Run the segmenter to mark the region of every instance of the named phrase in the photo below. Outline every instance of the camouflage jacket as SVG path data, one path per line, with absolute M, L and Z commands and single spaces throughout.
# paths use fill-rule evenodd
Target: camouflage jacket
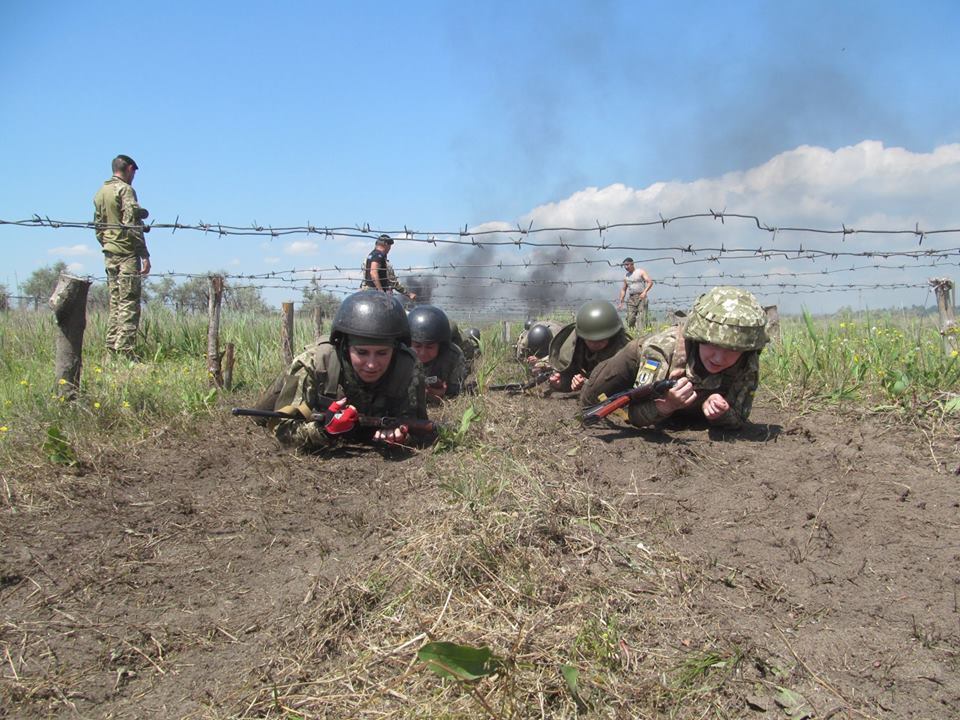
M 720 393 L 730 405 L 729 411 L 711 424 L 715 426 L 734 428 L 741 427 L 750 414 L 754 395 L 759 382 L 759 351 L 744 352 L 737 364 L 717 374 L 708 374 L 699 359 L 697 342 L 683 339 L 681 325 L 644 338 L 633 340 L 612 358 L 598 366 L 581 391 L 580 400 L 583 407 L 597 403 L 601 394 L 608 396 L 623 390 L 667 378 L 674 369 L 682 368 L 697 390 L 698 400 L 692 407 L 678 412 L 673 416 L 697 414 L 702 418 L 701 403 L 711 394 Z M 654 399 L 631 404 L 628 414 L 630 423 L 639 427 L 650 425 L 664 419 L 657 411 Z M 677 352 L 679 342 L 685 343 L 682 352 Z
M 149 257 L 144 237 L 142 218 L 143 214 L 134 188 L 118 177 L 114 176 L 104 182 L 94 197 L 95 214 L 94 219 L 96 236 L 104 252 L 124 256 Z M 128 227 L 109 227 L 123 225 Z
M 277 381 L 279 392 L 273 400 L 274 409 L 283 412 L 299 412 L 304 415 L 327 410 L 329 404 L 321 401 L 320 396 L 347 398 L 360 414 L 387 417 L 411 417 L 427 419 L 424 376 L 413 351 L 403 345 L 398 346 L 387 372 L 376 384 L 370 385 L 360 380 L 347 359 L 341 358 L 336 345 L 326 341 L 311 346 L 293 360 L 285 375 Z M 321 423 L 282 420 L 274 428 L 275 435 L 282 441 L 296 443 L 308 448 L 332 445 L 336 441 L 325 433 Z M 344 439 L 370 440 L 374 430 L 367 428 L 358 428 L 345 435 Z
M 570 392 L 573 376 L 580 374 L 589 377 L 596 367 L 604 361 L 609 359 L 631 341 L 623 328 L 611 338 L 606 347 L 597 352 L 591 352 L 582 339 L 578 338 L 574 322 L 562 328 L 555 336 L 551 344 L 549 358 L 550 364 L 560 375 L 560 385 L 558 389 L 562 392 Z
M 527 342 L 527 337 L 530 330 L 523 330 L 519 336 L 516 344 L 515 355 L 518 362 L 525 363 L 527 359 L 532 353 Z M 564 327 L 562 324 L 552 321 L 544 321 L 535 324 L 542 324 L 549 328 L 553 336 L 557 336 Z
M 424 373 L 427 378 L 436 377 L 438 382 L 442 381 L 447 383 L 447 389 L 445 397 L 453 397 L 459 395 L 466 377 L 466 363 L 463 351 L 455 343 L 442 343 L 437 357 L 424 367 Z

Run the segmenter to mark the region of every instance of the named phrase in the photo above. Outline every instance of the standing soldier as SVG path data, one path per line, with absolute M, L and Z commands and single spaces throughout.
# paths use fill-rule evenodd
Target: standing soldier
M 112 162 L 113 175 L 99 189 L 94 198 L 95 213 L 94 218 L 96 237 L 103 250 L 109 295 L 109 317 L 106 340 L 108 350 L 136 360 L 135 346 L 139 325 L 142 288 L 142 278 L 149 274 L 151 265 L 144 235 L 149 229 L 142 224 L 149 214 L 147 210 L 139 206 L 137 195 L 132 185 L 138 166 L 128 155 L 118 155 Z
M 624 300 L 628 293 L 626 326 L 630 331 L 635 329 L 642 334 L 648 324 L 649 305 L 648 294 L 654 284 L 651 278 L 643 268 L 637 268 L 632 258 L 628 257 L 623 260 L 622 265 L 626 272 L 626 276 L 623 282 L 618 301 L 618 309 L 622 309 L 624 305 Z
M 766 330 L 766 313 L 751 292 L 733 287 L 719 286 L 699 297 L 685 322 L 646 338 L 634 340 L 612 358 L 598 366 L 581 392 L 580 401 L 585 407 L 598 402 L 600 395 L 610 396 L 620 391 L 670 378 L 678 381 L 662 398 L 646 400 L 630 405 L 628 411 L 629 423 L 639 427 L 653 424 L 672 415 L 689 418 L 704 418 L 712 425 L 727 428 L 739 428 L 750 414 L 754 394 L 759 382 L 759 354 L 768 341 Z
M 374 250 L 368 256 L 365 262 L 363 287 L 375 289 L 379 291 L 391 293 L 395 290 L 400 293 L 405 295 L 411 300 L 416 299 L 416 294 L 412 292 L 407 292 L 406 288 L 400 283 L 393 269 L 386 258 L 395 241 L 389 235 L 381 234 L 376 241 Z
M 564 327 L 551 341 L 549 358 L 550 366 L 557 371 L 548 380 L 554 389 L 564 392 L 579 391 L 597 365 L 613 356 L 630 342 L 618 313 L 612 303 L 605 301 L 590 301 L 581 306 L 577 313 L 575 322 Z
M 334 317 L 329 339 L 310 346 L 292 362 L 285 375 L 280 377 L 258 402 L 258 409 L 271 409 L 288 414 L 299 414 L 307 420 L 315 413 L 331 412 L 328 422 L 283 420 L 273 425 L 274 433 L 283 442 L 294 443 L 308 450 L 334 446 L 340 438 L 365 441 L 373 440 L 393 444 L 407 444 L 410 440 L 407 427 L 401 426 L 394 430 L 373 430 L 355 426 L 359 415 L 427 419 L 424 377 L 415 355 L 409 347 L 409 327 L 406 314 L 398 301 L 389 295 L 363 290 L 345 298 Z M 324 397 L 340 399 L 331 405 L 319 398 Z
M 413 349 L 424 370 L 427 381 L 426 391 L 428 400 L 438 401 L 442 398 L 455 397 L 461 393 L 466 375 L 466 370 L 464 354 L 459 346 L 451 341 L 451 323 L 442 309 L 431 305 L 418 305 L 408 315 Z

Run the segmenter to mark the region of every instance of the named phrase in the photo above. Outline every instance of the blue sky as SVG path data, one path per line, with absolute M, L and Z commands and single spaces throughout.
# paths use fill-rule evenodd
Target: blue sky
M 711 201 L 733 203 L 774 223 L 817 226 L 874 222 L 893 227 L 960 227 L 956 203 L 959 163 L 941 149 L 960 143 L 960 5 L 954 2 L 894 3 L 777 2 L 253 3 L 4 3 L 0 11 L 0 87 L 4 88 L 0 123 L 4 160 L 0 178 L 0 220 L 22 219 L 36 213 L 58 219 L 88 220 L 93 196 L 117 152 L 131 154 L 141 166 L 134 187 L 157 222 L 348 225 L 439 230 L 570 219 L 593 223 L 709 208 Z M 156 272 L 245 271 L 359 265 L 368 243 L 311 238 L 267 240 L 157 231 L 148 236 Z M 79 272 L 102 274 L 92 230 L 0 228 L 5 260 L 0 281 L 12 289 L 36 268 L 63 258 Z M 788 308 L 931 303 L 925 292 L 909 289 L 772 297 Z M 770 243 L 740 228 L 703 230 L 693 223 L 670 236 L 629 236 L 632 242 L 674 244 L 676 237 L 746 246 Z M 430 263 L 460 256 L 401 240 L 390 258 L 399 266 Z M 786 164 L 805 164 L 800 179 L 788 173 L 747 193 L 729 183 Z M 856 283 L 931 276 L 927 270 L 856 272 Z M 632 190 L 613 204 L 577 202 L 589 188 Z M 845 147 L 864 149 L 853 181 L 842 159 Z M 910 241 L 871 238 L 862 248 L 907 247 Z M 688 297 L 697 290 L 663 285 L 659 297 Z M 678 272 L 657 261 L 647 267 L 654 277 Z M 733 261 L 726 272 L 769 271 Z M 880 180 L 873 171 L 893 165 L 900 170 Z M 938 238 L 944 248 L 960 245 L 960 237 Z M 809 263 L 793 262 L 785 270 L 807 271 Z M 624 253 L 595 251 L 615 263 Z

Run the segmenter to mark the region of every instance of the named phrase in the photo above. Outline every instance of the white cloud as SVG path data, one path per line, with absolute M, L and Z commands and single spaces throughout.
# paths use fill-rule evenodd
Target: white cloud
M 69 272 L 76 275 L 81 273 L 85 268 L 85 264 L 78 262 L 74 262 L 72 263 L 68 263 L 66 267 Z
M 301 240 L 288 243 L 285 247 L 284 252 L 289 255 L 309 255 L 316 254 L 320 246 L 315 241 Z
M 280 258 L 275 256 L 267 256 L 263 258 L 263 263 L 270 265 L 275 265 L 280 262 Z
M 60 246 L 52 248 L 47 251 L 49 255 L 64 257 L 95 256 L 99 253 L 89 245 L 85 244 L 77 244 L 69 246 Z
M 678 219 L 663 226 L 658 219 L 714 211 L 757 216 L 768 227 L 787 228 L 902 230 L 960 228 L 956 199 L 960 193 L 960 144 L 943 145 L 928 152 L 915 152 L 870 140 L 834 150 L 804 145 L 776 156 L 756 167 L 686 182 L 658 182 L 639 189 L 620 184 L 584 188 L 561 200 L 538 206 L 518 220 L 521 228 L 582 227 L 651 220 L 649 227 L 608 228 L 602 233 L 607 250 L 571 247 L 565 254 L 561 249 L 500 248 L 493 258 L 604 259 L 616 266 L 624 255 L 631 255 L 661 282 L 650 298 L 686 300 L 702 292 L 706 283 L 750 285 L 765 303 L 782 302 L 790 312 L 804 305 L 815 310 L 829 310 L 844 305 L 877 307 L 931 303 L 925 288 L 861 289 L 848 286 L 887 283 L 923 284 L 932 275 L 951 271 L 930 267 L 930 259 L 858 257 L 842 253 L 916 251 L 920 238 L 911 234 L 828 234 L 780 230 L 775 234 L 759 227 L 753 220 L 728 217 L 722 222 L 712 218 Z M 595 245 L 601 236 L 598 231 L 532 233 L 523 240 Z M 567 281 L 611 276 L 611 267 L 596 264 L 559 267 L 550 276 Z M 735 257 L 706 248 L 794 250 L 793 257 Z M 960 245 L 960 234 L 925 235 L 921 249 L 949 250 Z M 579 285 L 569 288 L 566 298 L 609 295 L 602 286 Z M 507 229 L 504 238 L 522 239 L 515 224 L 488 222 L 472 229 Z M 796 260 L 796 249 L 836 252 L 838 256 Z M 697 253 L 681 252 L 677 247 L 692 247 Z M 701 262 L 719 254 L 720 262 Z M 516 277 L 530 276 L 525 270 Z

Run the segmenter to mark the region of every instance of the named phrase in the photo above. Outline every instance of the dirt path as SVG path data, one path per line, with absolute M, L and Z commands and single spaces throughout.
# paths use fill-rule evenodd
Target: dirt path
M 241 714 L 253 690 L 271 686 L 273 662 L 284 652 L 283 634 L 299 621 L 310 598 L 382 561 L 385 547 L 445 503 L 443 464 L 430 464 L 426 453 L 397 459 L 366 450 L 361 457 L 305 458 L 280 448 L 258 428 L 228 420 L 208 435 L 166 436 L 100 459 L 78 476 L 50 477 L 60 499 L 40 513 L 5 511 L 0 520 L 0 664 L 0 717 L 226 717 Z M 823 413 L 798 418 L 760 405 L 755 412 L 756 427 L 735 439 L 693 429 L 662 432 L 599 428 L 583 434 L 564 421 L 574 406 L 565 400 L 503 399 L 501 411 L 531 418 L 521 433 L 485 433 L 505 454 L 580 448 L 566 459 L 563 481 L 586 487 L 617 507 L 643 541 L 630 540 L 634 554 L 667 548 L 688 558 L 700 578 L 687 591 L 705 633 L 745 648 L 763 648 L 772 684 L 782 668 L 794 667 L 792 680 L 822 717 L 939 717 L 960 716 L 960 616 L 957 597 L 960 580 L 960 482 L 955 438 L 931 443 L 917 430 Z M 747 687 L 738 701 L 746 717 L 784 717 L 782 710 Z M 597 561 L 598 582 L 622 583 L 620 571 Z M 648 641 L 681 643 L 681 637 Z

